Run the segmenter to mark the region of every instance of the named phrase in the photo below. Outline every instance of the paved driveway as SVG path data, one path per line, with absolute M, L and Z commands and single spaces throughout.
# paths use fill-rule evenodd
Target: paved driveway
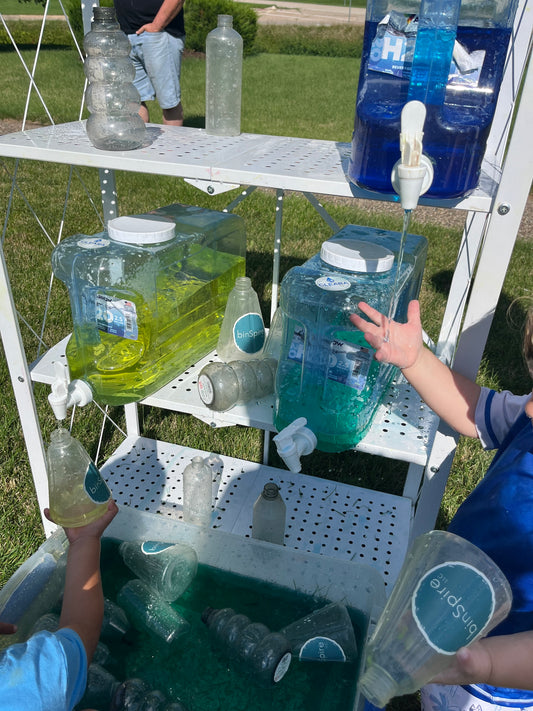
M 258 7 L 254 1 L 254 8 L 257 12 L 259 24 L 295 24 L 311 26 L 325 26 L 348 23 L 355 24 L 363 24 L 365 17 L 365 9 L 351 7 L 349 0 L 344 5 L 338 6 L 332 6 L 292 2 L 285 0 L 281 0 Z M 252 0 L 235 0 L 239 2 L 249 2 Z

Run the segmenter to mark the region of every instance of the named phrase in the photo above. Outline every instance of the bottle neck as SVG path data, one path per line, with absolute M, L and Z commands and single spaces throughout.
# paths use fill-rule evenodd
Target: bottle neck
M 233 17 L 230 15 L 218 15 L 218 27 L 225 28 L 233 28 Z

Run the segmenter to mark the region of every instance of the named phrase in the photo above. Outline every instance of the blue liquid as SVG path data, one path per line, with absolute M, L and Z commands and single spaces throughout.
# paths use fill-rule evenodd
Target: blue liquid
M 510 34 L 510 29 L 466 27 L 458 26 L 456 39 L 470 52 L 484 49 L 486 53 L 477 88 L 467 89 L 447 86 L 442 104 L 427 103 L 427 115 L 424 129 L 423 150 L 434 162 L 434 182 L 425 195 L 443 198 L 459 197 L 474 189 L 478 183 L 481 165 L 499 91 Z M 362 187 L 381 192 L 393 193 L 390 176 L 393 166 L 400 157 L 399 139 L 401 110 L 408 100 L 415 97 L 409 94 L 410 82 L 408 77 L 399 77 L 368 70 L 371 43 L 376 33 L 377 23 L 366 22 L 365 29 L 349 175 L 350 179 Z M 414 78 L 416 90 L 422 92 L 423 77 Z M 439 92 L 435 86 L 433 100 Z
M 455 29 L 445 29 L 437 27 L 425 28 L 419 27 L 417 34 L 416 45 L 407 100 L 418 100 L 426 104 L 442 105 L 444 99 L 456 34 Z

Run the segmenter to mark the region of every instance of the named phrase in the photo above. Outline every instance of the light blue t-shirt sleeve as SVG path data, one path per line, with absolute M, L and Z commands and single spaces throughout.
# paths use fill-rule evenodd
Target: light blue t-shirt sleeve
M 486 387 L 482 387 L 476 408 L 475 417 L 475 424 L 480 441 L 485 449 L 494 449 L 499 447 L 511 427 L 522 412 L 531 394 L 519 396 L 513 394 L 508 391 L 497 392 Z
M 71 629 L 63 628 L 54 633 L 43 631 L 32 636 L 27 642 L 13 645 L 0 653 L 0 711 L 13 711 L 29 709 L 33 711 L 55 711 L 59 709 L 71 711 L 82 698 L 87 683 L 87 659 L 85 649 L 79 635 Z

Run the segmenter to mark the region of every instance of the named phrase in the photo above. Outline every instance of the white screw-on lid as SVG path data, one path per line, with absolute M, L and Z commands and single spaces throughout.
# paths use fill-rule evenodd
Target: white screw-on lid
M 382 245 L 351 238 L 332 238 L 322 244 L 320 256 L 322 260 L 331 265 L 349 271 L 371 273 L 385 272 L 391 269 L 394 263 L 394 253 Z
M 110 237 L 115 241 L 134 244 L 152 244 L 165 242 L 174 238 L 175 234 L 175 223 L 170 219 L 166 219 L 159 216 L 153 216 L 148 215 L 126 216 L 118 217 L 108 221 L 107 230 Z

